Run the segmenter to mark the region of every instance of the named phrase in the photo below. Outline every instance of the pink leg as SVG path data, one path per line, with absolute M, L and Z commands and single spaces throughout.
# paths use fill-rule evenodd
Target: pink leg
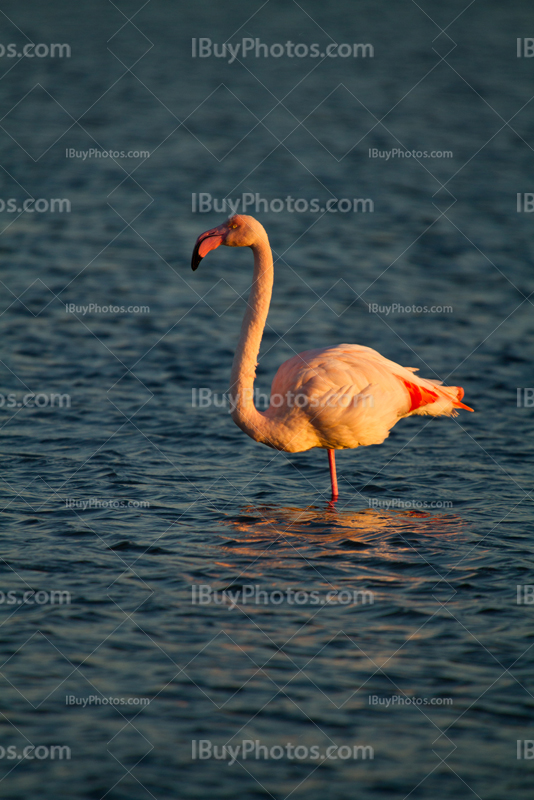
M 338 488 L 336 472 L 335 459 L 335 450 L 329 448 L 328 455 L 330 471 L 332 492 L 332 500 L 337 500 L 339 495 L 338 494 Z

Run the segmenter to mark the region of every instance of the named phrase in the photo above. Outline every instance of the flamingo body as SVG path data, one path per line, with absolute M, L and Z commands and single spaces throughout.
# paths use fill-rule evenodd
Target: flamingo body
M 389 436 L 390 429 L 403 417 L 415 415 L 456 416 L 456 408 L 469 408 L 460 402 L 464 391 L 459 387 L 443 387 L 440 381 L 422 379 L 415 375 L 415 369 L 403 367 L 387 359 L 371 348 L 351 343 L 306 351 L 281 364 L 271 386 L 271 398 L 284 398 L 279 407 L 271 405 L 264 414 L 280 427 L 280 437 L 270 445 L 289 452 L 300 452 L 316 447 L 331 449 L 343 449 L 380 444 Z
M 202 234 L 197 240 L 192 259 L 193 271 L 208 253 L 220 245 L 251 248 L 254 255 L 253 282 L 232 367 L 230 393 L 233 421 L 253 439 L 278 450 L 295 453 L 318 447 L 328 449 L 333 499 L 337 499 L 338 493 L 335 469 L 335 450 L 382 443 L 399 419 L 410 415 L 456 416 L 458 408 L 473 410 L 461 402 L 464 393 L 462 387 L 444 387 L 440 381 L 420 378 L 414 374 L 417 370 L 400 366 L 369 347 L 351 344 L 344 344 L 306 351 L 280 365 L 273 381 L 269 408 L 264 413 L 257 410 L 253 401 L 253 388 L 259 351 L 270 303 L 273 281 L 273 259 L 266 232 L 258 221 L 247 215 L 234 215 L 221 225 Z

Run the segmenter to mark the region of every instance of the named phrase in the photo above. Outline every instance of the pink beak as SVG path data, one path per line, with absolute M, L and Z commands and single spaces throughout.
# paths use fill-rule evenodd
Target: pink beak
M 194 272 L 197 269 L 202 259 L 212 250 L 223 244 L 227 229 L 225 225 L 221 225 L 201 234 L 198 238 L 195 245 L 192 256 L 191 267 Z

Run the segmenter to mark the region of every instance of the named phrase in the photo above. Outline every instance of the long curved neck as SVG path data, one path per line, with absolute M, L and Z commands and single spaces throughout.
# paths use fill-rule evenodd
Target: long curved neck
M 232 406 L 232 418 L 237 425 L 256 441 L 265 441 L 270 423 L 254 406 L 253 394 L 258 355 L 271 300 L 273 281 L 273 260 L 270 246 L 265 233 L 252 247 L 254 258 L 253 282 L 242 324 L 240 338 L 236 349 L 232 367 L 229 393 Z

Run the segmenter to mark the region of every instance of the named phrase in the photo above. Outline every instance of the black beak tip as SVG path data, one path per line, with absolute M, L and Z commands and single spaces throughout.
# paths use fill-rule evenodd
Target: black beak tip
M 203 258 L 199 255 L 197 246 L 196 248 L 195 246 L 195 250 L 193 251 L 191 263 L 191 269 L 195 272 Z

